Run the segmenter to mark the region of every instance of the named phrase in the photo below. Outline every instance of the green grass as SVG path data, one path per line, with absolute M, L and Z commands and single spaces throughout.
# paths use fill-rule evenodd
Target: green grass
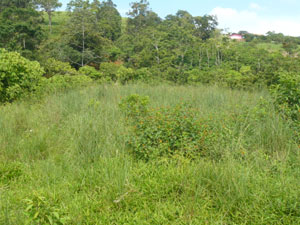
M 258 46 L 256 47 L 273 52 L 280 51 L 284 51 L 283 46 L 282 48 L 282 44 L 270 43 L 260 43 L 256 45 Z
M 293 140 L 293 135 L 287 123 L 276 114 L 267 94 L 263 92 L 252 92 L 235 91 L 214 87 L 192 87 L 132 85 L 123 86 L 113 85 L 103 85 L 53 94 L 38 102 L 31 101 L 14 103 L 0 107 L 0 224 L 48 224 L 44 221 L 55 221 L 62 224 L 300 224 L 300 160 L 298 147 Z M 127 150 L 125 144 L 129 132 L 118 105 L 121 99 L 133 93 L 149 96 L 153 107 L 173 106 L 181 102 L 191 102 L 203 118 L 209 118 L 214 125 L 218 140 L 212 148 L 218 157 L 207 157 L 191 160 L 178 156 L 148 161 L 136 160 Z
M 126 31 L 128 19 L 127 17 L 122 17 L 122 22 L 121 26 L 122 32 L 123 34 L 127 32 Z
M 62 33 L 67 25 L 69 19 L 68 12 L 64 11 L 56 11 L 58 12 L 53 12 L 52 21 L 52 32 L 50 37 L 53 38 L 59 38 Z M 44 22 L 43 28 L 47 33 L 48 31 L 50 36 L 49 27 L 49 19 L 47 13 L 44 12 L 43 14 Z

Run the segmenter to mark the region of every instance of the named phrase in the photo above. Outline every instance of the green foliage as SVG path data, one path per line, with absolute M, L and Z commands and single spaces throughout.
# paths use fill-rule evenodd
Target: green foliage
M 243 84 L 244 82 L 242 81 L 244 77 L 242 75 L 240 72 L 234 70 L 231 70 L 227 71 L 223 71 L 226 73 L 222 74 L 219 75 L 221 75 L 220 78 L 222 80 L 231 88 L 235 88 L 243 86 Z M 223 74 L 223 78 L 222 76 Z
M 49 94 L 39 101 L 22 101 L 0 106 L 0 147 L 1 171 L 12 171 L 4 173 L 4 182 L 0 181 L 0 224 L 39 224 L 50 224 L 48 217 L 57 223 L 74 224 L 202 224 L 204 220 L 208 224 L 300 224 L 300 204 L 299 184 L 300 158 L 299 149 L 293 139 L 294 134 L 288 123 L 274 109 L 269 95 L 265 92 L 253 91 L 232 90 L 215 86 L 183 86 L 162 84 L 158 85 L 133 84 L 127 85 L 113 85 L 103 84 L 90 86 L 79 90 L 75 89 Z M 143 105 L 143 96 L 149 96 L 152 103 L 145 103 L 146 109 L 160 107 L 154 112 L 170 109 L 163 115 L 168 115 L 173 112 L 180 102 L 193 102 L 192 109 L 197 108 L 196 120 L 200 117 L 205 121 L 209 121 L 208 128 L 212 128 L 217 139 L 209 146 L 208 157 L 198 157 L 191 160 L 178 152 L 169 157 L 160 157 L 148 161 L 135 159 L 135 155 L 128 153 L 128 136 L 134 134 L 132 121 L 124 122 L 124 115 L 118 107 L 121 96 L 127 96 L 137 92 L 139 97 L 132 97 L 132 106 Z M 211 150 L 223 153 L 220 158 L 210 155 Z
M 289 118 L 291 118 L 295 120 L 299 120 L 300 118 L 300 77 L 298 74 L 290 73 L 280 73 L 279 78 L 278 84 L 273 86 L 271 91 L 274 96 L 276 104 L 277 104 L 280 110 L 287 114 Z
M 1 163 L 0 164 L 0 184 L 7 184 L 12 181 L 16 180 L 18 178 L 23 175 L 23 167 L 21 163 L 13 162 L 14 163 L 7 162 L 3 162 Z
M 59 45 L 63 42 L 61 38 L 61 37 L 70 18 L 68 14 L 68 12 L 64 11 L 54 11 L 56 12 L 52 12 L 52 17 L 51 28 L 52 32 L 47 34 L 48 38 L 47 41 L 41 44 L 43 45 L 48 42 L 54 42 L 58 45 Z M 49 15 L 45 12 L 43 14 L 44 21 L 43 28 L 45 30 L 49 30 L 49 23 L 50 23 L 49 19 Z M 53 55 L 59 60 L 61 58 L 57 55 Z M 48 51 L 50 50 L 52 50 L 48 48 L 47 49 L 43 49 Z M 58 51 L 62 49 L 54 49 Z M 45 54 L 45 50 L 42 54 L 44 55 Z
M 50 33 L 52 33 L 52 18 L 54 10 L 62 6 L 62 2 L 61 4 L 58 0 L 35 0 L 36 4 L 43 10 L 48 14 L 49 25 Z
M 87 76 L 93 79 L 94 80 L 98 80 L 103 78 L 104 77 L 103 73 L 95 69 L 94 67 L 90 66 L 84 66 L 79 69 L 79 73 Z
M 233 42 L 216 27 L 218 23 L 215 17 L 206 15 L 194 16 L 182 9 L 162 20 L 150 7 L 148 1 L 142 0 L 132 3 L 127 18 L 122 19 L 112 0 L 70 0 L 67 12 L 52 12 L 59 5 L 57 0 L 0 0 L 0 47 L 17 51 L 28 58 L 39 59 L 46 72 L 35 62 L 31 62 L 16 54 L 0 50 L 0 101 L 7 102 L 0 106 L 0 224 L 221 224 L 300 224 L 299 187 L 300 156 L 299 152 L 300 128 L 300 78 L 299 37 L 290 37 L 272 32 L 265 35 L 255 35 L 241 30 L 246 42 Z M 7 103 L 32 93 L 37 96 L 38 101 L 28 99 L 14 103 Z M 263 90 L 256 88 L 271 87 L 272 98 Z M 43 5 L 47 15 L 36 8 L 35 2 Z M 48 22 L 54 30 L 48 34 Z M 128 96 L 118 105 L 121 96 Z M 177 84 L 191 84 L 185 87 Z
M 129 82 L 130 81 L 138 80 L 137 79 L 136 72 L 131 68 L 127 68 L 123 66 L 120 66 L 120 67 L 117 72 L 117 78 L 119 82 L 120 80 L 121 84 L 125 84 Z
M 99 70 L 103 75 L 104 73 L 104 77 L 105 77 L 113 81 L 116 81 L 118 77 L 118 71 L 120 67 L 120 65 L 113 63 L 111 63 L 105 62 L 101 64 Z
M 146 160 L 153 159 L 164 156 L 180 155 L 192 158 L 198 157 L 206 154 L 206 152 L 213 143 L 213 135 L 206 121 L 198 119 L 197 110 L 192 108 L 190 104 L 180 104 L 170 108 L 160 108 L 156 109 L 147 107 L 148 98 L 135 95 L 131 95 L 121 102 L 121 107 L 126 113 L 130 124 L 132 128 L 132 134 L 131 134 L 128 142 L 128 146 L 136 156 L 137 158 Z
M 59 203 L 55 202 L 53 203 L 39 193 L 34 193 L 32 197 L 24 200 L 26 207 L 25 213 L 28 219 L 27 220 L 25 224 L 38 224 L 61 225 L 66 224 L 69 219 L 68 217 L 62 215 L 60 208 L 59 209 L 57 205 Z
M 48 79 L 45 79 L 43 83 L 40 88 L 41 93 L 42 92 L 46 91 L 47 92 L 51 92 L 73 88 L 84 87 L 89 85 L 90 83 L 91 85 L 92 80 L 91 78 L 86 76 L 87 75 L 79 75 L 73 76 L 67 75 L 63 76 L 59 75 L 56 75 Z
M 208 15 L 203 15 L 205 16 L 200 16 L 193 18 L 194 22 L 196 26 L 195 35 L 199 37 L 203 40 L 209 39 L 209 38 L 213 36 L 213 32 L 215 31 L 218 24 L 217 19 L 216 17 Z
M 36 91 L 37 86 L 39 85 L 42 79 L 42 75 L 44 74 L 44 70 L 41 68 L 39 63 L 30 61 L 22 57 L 19 53 L 13 52 L 9 52 L 3 49 L 0 49 L 0 101 L 4 102 L 7 101 L 12 101 L 20 98 L 21 97 Z
M 135 2 L 131 3 L 131 9 L 128 13 L 129 18 L 127 20 L 127 32 L 132 35 L 138 35 L 140 31 L 142 33 L 144 29 L 149 26 L 153 26 L 157 25 L 160 21 L 160 19 L 157 14 L 152 11 L 149 7 L 149 2 L 146 0 L 142 0 Z
M 104 36 L 106 38 L 110 40 L 115 41 L 121 36 L 121 30 L 122 18 L 120 14 L 116 8 L 116 5 L 110 0 L 106 1 L 105 1 L 98 5 L 98 8 L 96 5 L 96 14 L 98 25 L 101 29 Z
M 11 51 L 16 51 L 20 52 L 24 56 L 31 58 L 35 58 L 37 57 L 33 54 L 37 49 L 43 38 L 43 32 L 41 27 L 42 21 L 41 13 L 36 10 L 32 0 L 27 0 L 14 1 L 7 0 L 2 0 L 0 4 L 0 48 L 5 48 Z
M 70 64 L 66 62 L 62 62 L 57 60 L 53 58 L 49 58 L 43 65 L 44 69 L 45 69 L 46 77 L 51 77 L 55 75 L 74 75 L 78 74 L 76 70 L 73 68 L 72 68 Z
M 144 115 L 148 113 L 149 96 L 140 96 L 136 94 L 133 94 L 123 99 L 119 105 L 119 106 L 125 114 L 127 118 L 131 118 L 135 120 L 138 120 L 140 115 Z
M 212 83 L 214 81 L 214 77 L 210 76 L 213 75 L 207 71 L 202 70 L 198 69 L 194 69 L 186 72 L 187 79 L 189 83 L 200 83 L 205 84 Z
M 68 4 L 67 8 L 69 12 L 70 19 L 66 28 L 63 34 L 64 40 L 66 44 L 67 48 L 63 49 L 64 54 L 66 54 L 70 60 L 72 65 L 76 67 L 88 65 L 92 63 L 98 65 L 106 59 L 108 50 L 112 45 L 110 40 L 106 38 L 104 34 L 105 28 L 100 26 L 103 21 L 99 16 L 98 12 L 99 12 L 101 5 L 98 1 L 91 2 L 87 0 L 71 0 Z
M 152 79 L 155 79 L 154 74 L 147 68 L 141 68 L 136 70 L 135 69 L 136 78 L 145 82 L 146 82 Z

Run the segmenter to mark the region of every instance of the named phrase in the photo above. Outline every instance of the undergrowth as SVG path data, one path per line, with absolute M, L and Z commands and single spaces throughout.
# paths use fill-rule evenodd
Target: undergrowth
M 183 103 L 170 107 L 166 107 L 152 108 L 148 106 L 149 101 L 147 97 L 142 97 L 138 95 L 129 96 L 121 102 L 120 106 L 126 114 L 126 119 L 132 130 L 132 134 L 130 134 L 127 142 L 128 148 L 130 148 L 138 158 L 149 160 L 164 156 L 170 156 L 176 154 L 182 155 L 191 158 L 197 158 L 208 153 L 210 146 L 214 144 L 214 135 L 212 132 L 212 128 L 209 127 L 209 122 L 199 118 L 198 111 L 195 107 L 194 109 L 191 104 Z
M 300 224 L 300 165 L 299 148 L 295 142 L 293 130 L 288 122 L 278 114 L 268 95 L 263 92 L 236 91 L 214 87 L 179 87 L 164 85 L 151 87 L 146 85 L 110 86 L 94 86 L 79 90 L 69 90 L 55 93 L 37 101 L 18 101 L 0 107 L 0 224 L 166 224 Z

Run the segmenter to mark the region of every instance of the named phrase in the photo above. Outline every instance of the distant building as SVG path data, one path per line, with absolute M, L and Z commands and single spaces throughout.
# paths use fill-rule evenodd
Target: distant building
M 231 34 L 230 37 L 230 39 L 240 41 L 244 41 L 244 39 L 242 35 L 238 34 Z

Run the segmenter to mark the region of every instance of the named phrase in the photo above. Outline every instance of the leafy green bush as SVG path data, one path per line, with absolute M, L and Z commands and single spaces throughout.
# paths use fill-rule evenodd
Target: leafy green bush
M 141 69 L 137 69 L 135 72 L 136 75 L 136 79 L 141 80 L 146 82 L 152 79 L 150 78 L 153 78 L 153 75 L 151 71 L 147 68 L 139 68 Z
M 120 66 L 120 67 L 117 72 L 117 77 L 118 81 L 119 81 L 123 84 L 125 84 L 129 82 L 130 81 L 136 80 L 136 74 L 134 70 L 130 68 L 127 68 L 123 66 Z
M 272 93 L 275 98 L 275 102 L 281 111 L 285 113 L 287 115 L 294 120 L 299 120 L 300 118 L 300 112 L 299 114 L 300 106 L 300 75 L 296 74 L 286 73 L 280 73 L 279 78 L 278 84 L 273 86 L 271 89 Z
M 184 83 L 184 79 L 181 78 L 183 77 L 180 72 L 177 68 L 169 67 L 168 67 L 164 73 L 164 79 L 167 79 L 165 80 L 177 83 Z
M 127 120 L 131 128 L 132 132 L 127 143 L 129 148 L 137 158 L 147 160 L 165 156 L 171 156 L 175 154 L 182 155 L 186 157 L 193 158 L 200 156 L 206 155 L 207 152 L 214 139 L 214 136 L 207 122 L 198 118 L 197 111 L 188 104 L 180 104 L 174 107 L 149 108 L 148 105 L 149 102 L 147 97 L 143 97 L 136 95 L 131 95 L 122 101 L 120 105 L 123 112 L 125 112 Z
M 95 69 L 94 67 L 90 66 L 84 66 L 80 68 L 79 71 L 80 74 L 85 75 L 93 79 L 94 80 L 98 80 L 104 77 L 103 73 Z
M 242 66 L 239 71 L 231 69 L 225 66 L 222 68 L 217 69 L 214 71 L 209 71 L 209 74 L 210 82 L 214 82 L 222 85 L 226 87 L 241 89 L 246 89 L 250 87 L 253 87 L 254 80 L 254 76 L 251 71 L 251 68 L 248 66 Z
M 72 76 L 68 75 L 64 76 L 56 75 L 48 79 L 45 79 L 43 83 L 40 87 L 41 92 L 51 92 L 59 90 L 64 90 L 69 88 L 84 87 L 91 83 L 92 81 L 92 79 L 91 78 L 84 75 L 80 75 Z
M 233 88 L 238 88 L 242 86 L 242 81 L 243 77 L 241 73 L 237 71 L 233 70 L 228 70 L 230 71 L 224 71 L 223 77 L 220 79 L 223 80 L 225 82 L 228 87 Z
M 206 84 L 211 82 L 213 77 L 212 78 L 211 74 L 207 71 L 196 69 L 192 69 L 192 70 L 185 72 L 185 74 L 187 77 L 189 83 L 201 83 Z
M 135 70 L 131 68 L 127 68 L 123 66 L 120 66 L 119 70 L 118 68 L 117 76 L 118 80 L 123 84 L 125 84 L 131 81 L 136 81 L 140 80 L 141 81 L 146 82 L 150 81 L 152 77 L 152 73 L 150 72 L 148 68 L 143 68 L 137 69 Z
M 300 144 L 300 75 L 292 73 L 280 72 L 279 77 L 277 84 L 271 87 L 271 93 L 275 100 L 275 105 L 278 111 L 282 113 L 286 120 L 291 122 L 290 125 L 294 132 L 295 140 Z
M 0 101 L 4 102 L 7 101 L 12 101 L 21 97 L 29 93 L 34 92 L 41 81 L 44 71 L 40 66 L 39 62 L 34 62 L 24 58 L 19 53 L 13 52 L 9 52 L 4 49 L 0 49 Z
M 148 113 L 149 96 L 140 96 L 136 94 L 132 94 L 122 101 L 119 105 L 122 111 L 125 113 L 126 117 L 131 119 L 132 120 L 138 120 L 141 115 L 149 114 Z
M 48 199 L 41 194 L 39 193 L 34 193 L 32 197 L 30 198 L 25 199 L 24 201 L 26 205 L 26 213 L 27 219 L 26 224 L 40 224 L 61 225 L 66 224 L 69 219 L 69 218 L 62 213 L 60 208 L 58 206 L 57 207 L 58 203 L 55 199 L 48 197 Z
M 113 63 L 109 63 L 105 62 L 100 65 L 100 69 L 99 70 L 104 76 L 105 77 L 111 79 L 112 81 L 116 81 L 118 77 L 118 71 L 120 67 L 121 66 Z
M 55 75 L 74 75 L 78 74 L 76 70 L 73 68 L 72 68 L 70 64 L 66 62 L 62 62 L 57 60 L 53 58 L 49 58 L 43 65 L 44 69 L 45 69 L 46 77 L 51 77 Z

